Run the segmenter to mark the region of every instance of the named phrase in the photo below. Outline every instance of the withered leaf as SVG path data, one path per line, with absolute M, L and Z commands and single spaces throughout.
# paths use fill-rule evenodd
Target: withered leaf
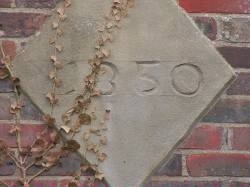
M 108 141 L 107 137 L 106 136 L 102 136 L 100 139 L 100 143 L 103 145 L 106 145 Z
M 53 30 L 54 29 L 57 29 L 59 25 L 57 22 L 53 22 L 52 25 Z
M 21 132 L 21 128 L 19 126 L 15 125 L 11 125 L 11 127 L 9 131 L 10 134 L 15 134 L 17 132 Z
M 79 121 L 81 125 L 89 125 L 91 122 L 91 116 L 85 113 L 83 113 L 79 115 Z
M 78 150 L 80 147 L 79 143 L 77 141 L 73 140 L 68 140 L 65 144 L 63 148 L 66 150 L 74 152 Z
M 111 53 L 112 52 L 108 49 L 102 48 L 101 50 L 102 54 L 106 57 L 109 57 Z
M 62 36 L 64 32 L 61 28 L 58 28 L 56 32 L 58 36 Z
M 7 68 L 0 68 L 0 79 L 2 80 L 8 77 L 9 76 L 9 72 Z
M 64 133 L 65 132 L 68 134 L 71 130 L 71 128 L 70 127 L 66 125 L 63 125 L 60 127 L 63 131 L 64 129 Z
M 63 7 L 60 7 L 56 9 L 56 12 L 60 15 L 64 15 L 64 11 L 65 11 Z
M 47 148 L 48 144 L 48 143 L 45 139 L 39 138 L 37 139 L 36 139 L 34 144 L 32 145 L 31 152 L 40 152 Z
M 51 55 L 50 58 L 52 62 L 56 62 L 57 61 L 57 57 L 55 55 Z
M 50 70 L 49 73 L 49 77 L 51 80 L 55 78 L 56 77 L 56 73 L 55 70 Z
M 95 174 L 95 179 L 99 180 L 103 180 L 103 179 L 105 176 L 103 172 L 97 171 Z
M 61 45 L 55 45 L 55 49 L 56 48 L 58 52 L 62 52 L 64 47 Z
M 65 6 L 66 7 L 67 7 L 71 6 L 72 2 L 72 0 L 64 0 Z
M 84 132 L 83 134 L 83 138 L 86 142 L 87 141 L 90 139 L 90 133 L 88 132 Z
M 45 114 L 44 116 L 43 114 L 43 119 L 46 124 L 50 126 L 54 125 L 55 123 L 55 118 L 54 118 L 49 114 Z
M 92 152 L 97 153 L 99 150 L 99 148 L 97 144 L 91 143 L 89 144 L 87 144 L 87 150 L 90 151 L 94 151 Z
M 58 69 L 62 69 L 64 67 L 63 63 L 57 60 L 57 61 L 54 62 L 54 66 Z
M 10 108 L 10 112 L 11 114 L 15 114 L 17 111 L 21 109 L 21 104 L 16 102 L 12 103 L 11 102 Z
M 107 156 L 107 154 L 102 152 L 98 152 L 97 154 L 97 158 L 98 160 L 104 162 L 102 161 L 106 160 Z
M 46 94 L 46 98 L 49 100 L 50 104 L 54 104 L 53 105 L 57 103 L 58 101 L 58 99 L 56 98 L 54 93 L 50 92 Z
M 54 81 L 56 87 L 60 87 L 62 84 L 62 80 L 58 78 L 55 78 Z

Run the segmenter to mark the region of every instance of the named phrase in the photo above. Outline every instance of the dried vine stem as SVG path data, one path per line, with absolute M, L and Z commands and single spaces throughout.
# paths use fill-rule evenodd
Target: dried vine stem
M 53 49 L 53 53 L 50 57 L 53 66 L 51 70 L 49 72 L 49 78 L 52 82 L 52 89 L 48 94 L 47 92 L 46 98 L 49 100 L 51 107 L 50 115 L 52 116 L 54 107 L 58 102 L 58 98 L 56 96 L 56 88 L 61 86 L 62 85 L 62 81 L 58 76 L 58 71 L 63 68 L 63 63 L 60 59 L 59 61 L 58 53 L 61 53 L 63 50 L 63 46 L 58 43 L 59 38 L 62 36 L 64 31 L 61 27 L 61 23 L 66 20 L 67 16 L 66 17 L 65 11 L 67 7 L 71 6 L 72 3 L 71 0 L 64 0 L 63 4 L 64 5 L 56 9 L 57 16 L 57 20 L 52 22 L 52 29 L 55 30 L 55 34 L 51 39 L 50 37 L 49 43 L 52 47 Z
M 24 187 L 29 187 L 32 180 L 36 177 L 40 175 L 47 170 L 56 163 L 56 159 L 50 156 L 50 159 L 47 158 L 58 141 L 57 132 L 53 130 L 48 127 L 43 130 L 34 140 L 31 146 L 22 147 L 21 136 L 22 131 L 21 130 L 21 109 L 23 105 L 21 102 L 20 93 L 20 88 L 19 84 L 20 82 L 19 78 L 15 76 L 12 70 L 12 65 L 10 56 L 6 55 L 1 42 L 0 44 L 0 50 L 2 58 L 1 59 L 1 72 L 6 72 L 6 77 L 2 74 L 1 78 L 5 78 L 10 77 L 12 82 L 15 96 L 15 102 L 12 103 L 10 107 L 10 113 L 14 115 L 15 121 L 14 125 L 11 126 L 9 133 L 15 135 L 16 139 L 17 151 L 17 155 L 11 150 L 3 140 L 0 140 L 0 156 L 9 157 L 13 160 L 18 169 L 19 169 L 20 173 L 19 181 L 23 184 Z M 27 173 L 28 169 L 35 165 L 39 165 L 43 167 L 37 171 L 38 172 L 31 176 L 28 176 Z M 48 141 L 43 137 L 45 133 L 50 135 L 50 146 Z M 2 181 L 0 182 L 8 186 L 9 185 Z
M 107 144 L 107 137 L 102 133 L 108 129 L 104 125 L 105 121 L 109 118 L 110 111 L 106 110 L 103 118 L 100 123 L 99 127 L 95 127 L 91 125 L 93 121 L 91 115 L 87 113 L 88 111 L 93 97 L 99 96 L 101 92 L 97 87 L 97 82 L 98 76 L 102 71 L 102 67 L 103 61 L 111 55 L 111 51 L 106 47 L 107 43 L 111 43 L 113 40 L 113 34 L 116 29 L 120 29 L 121 27 L 120 23 L 122 19 L 128 15 L 128 9 L 134 5 L 135 0 L 113 0 L 112 5 L 108 13 L 105 17 L 106 20 L 104 25 L 98 29 L 99 33 L 100 33 L 96 41 L 96 46 L 94 47 L 96 51 L 94 55 L 88 62 L 91 67 L 90 73 L 86 76 L 85 81 L 85 85 L 82 94 L 78 95 L 75 99 L 74 105 L 69 109 L 62 115 L 62 119 L 64 123 L 61 127 L 66 133 L 72 133 L 72 138 L 74 137 L 75 133 L 77 133 L 82 125 L 89 125 L 89 128 L 84 132 L 83 137 L 83 141 L 86 145 L 85 156 L 87 152 L 93 152 L 96 156 L 96 163 L 92 163 L 83 166 L 83 170 L 86 170 L 90 168 L 95 171 L 95 178 L 101 180 L 105 177 L 103 172 L 99 170 L 99 163 L 104 161 L 107 157 L 106 153 L 104 153 L 101 149 L 102 146 Z M 91 135 L 96 135 L 99 139 L 99 143 L 93 142 L 91 140 Z M 73 114 L 78 116 L 76 121 L 72 126 L 72 118 Z

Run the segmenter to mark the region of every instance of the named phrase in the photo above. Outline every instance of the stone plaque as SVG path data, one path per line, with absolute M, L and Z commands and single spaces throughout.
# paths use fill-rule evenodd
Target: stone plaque
M 136 6 L 130 10 L 129 16 L 122 22 L 122 29 L 115 34 L 115 40 L 110 47 L 113 55 L 102 65 L 106 68 L 106 73 L 100 77 L 98 84 L 102 92 L 102 96 L 95 100 L 95 113 L 102 113 L 104 109 L 111 109 L 111 117 L 107 124 L 109 129 L 107 133 L 109 144 L 104 148 L 109 157 L 102 166 L 108 182 L 112 187 L 140 186 L 145 180 L 162 161 L 168 158 L 171 152 L 187 133 L 195 122 L 200 118 L 232 80 L 234 76 L 232 70 L 225 61 L 213 47 L 209 40 L 203 35 L 190 19 L 173 0 L 136 0 Z M 89 70 L 87 61 L 94 53 L 95 38 L 97 34 L 96 29 L 103 21 L 103 16 L 108 11 L 112 0 L 105 1 L 101 0 L 74 0 L 73 6 L 68 9 L 68 20 L 64 23 L 65 33 L 61 43 L 65 46 L 65 50 L 61 56 L 66 67 L 60 72 L 60 76 L 63 80 L 63 87 L 57 90 L 60 101 L 54 112 L 59 127 L 61 123 L 61 114 L 72 106 L 75 96 L 80 93 L 83 86 L 83 79 Z M 51 84 L 48 78 L 49 58 L 51 50 L 48 46 L 49 36 L 53 35 L 51 28 L 52 16 L 43 29 L 40 35 L 35 37 L 30 43 L 24 53 L 18 56 L 14 63 L 15 72 L 22 81 L 22 87 L 36 105 L 45 113 L 49 112 L 50 108 L 45 98 L 46 93 L 51 89 Z M 82 135 L 74 136 L 82 144 Z M 85 155 L 88 160 L 92 159 L 92 155 Z

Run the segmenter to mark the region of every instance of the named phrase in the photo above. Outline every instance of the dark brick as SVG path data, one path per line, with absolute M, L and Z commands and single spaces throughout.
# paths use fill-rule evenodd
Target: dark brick
M 0 80 L 0 93 L 6 93 L 13 92 L 13 88 L 12 83 L 10 80 L 11 79 L 5 78 L 7 79 Z
M 216 39 L 217 31 L 217 23 L 215 19 L 211 17 L 195 17 L 193 18 L 196 23 L 201 30 L 209 39 L 214 40 Z
M 27 120 L 42 120 L 42 115 L 43 115 L 40 111 L 32 102 L 24 93 L 22 96 L 22 103 L 24 103 L 24 107 L 23 105 L 21 112 L 22 119 Z
M 250 13 L 250 2 L 247 0 L 211 0 L 207 1 L 201 0 L 179 0 L 180 6 L 181 6 L 188 12 L 199 13 L 203 12 L 210 13 L 234 13 L 241 14 Z
M 2 176 L 13 175 L 15 172 L 16 168 L 15 164 L 12 159 L 11 159 L 8 157 L 4 159 L 3 163 L 0 163 L 0 175 Z
M 221 182 L 215 181 L 184 181 L 180 182 L 170 181 L 153 181 L 151 182 L 144 187 L 222 187 L 222 186 Z
M 46 15 L 42 14 L 30 13 L 23 13 L 17 12 L 19 13 L 13 13 L 1 12 L 0 15 L 0 31 L 3 32 L 3 37 L 27 37 L 33 34 L 38 30 L 39 30 L 41 26 L 44 22 L 46 18 Z
M 182 156 L 179 154 L 174 154 L 171 159 L 160 167 L 154 175 L 159 175 L 176 176 L 181 176 L 182 174 Z
M 239 42 L 250 42 L 250 22 L 248 18 L 228 18 L 228 17 L 225 19 L 220 19 L 221 31 L 222 40 L 229 42 L 234 42 L 232 43 Z
M 227 94 L 230 95 L 250 95 L 250 74 L 248 73 L 238 73 L 237 76 L 236 80 L 233 83 L 229 88 L 227 91 Z
M 70 176 L 74 174 L 80 167 L 81 163 L 81 158 L 78 154 L 74 153 L 69 153 L 62 156 L 61 157 L 58 164 L 51 168 L 47 171 L 42 174 L 44 176 Z M 34 166 L 30 168 L 27 173 L 30 175 L 31 175 L 39 171 L 41 168 L 37 166 Z
M 244 99 L 228 98 L 226 99 L 221 99 L 212 109 L 203 119 L 202 121 L 205 122 L 226 123 L 249 123 L 250 121 L 250 114 L 249 116 L 250 110 L 250 100 Z
M 249 177 L 250 175 L 250 154 L 237 154 L 215 153 L 207 154 L 209 153 L 205 154 L 196 154 L 187 156 L 187 167 L 188 171 L 191 176 L 199 177 L 212 176 L 220 176 Z
M 241 150 L 250 150 L 250 128 L 244 127 L 240 128 L 231 128 L 232 132 L 232 140 L 231 138 L 232 149 Z
M 217 48 L 218 50 L 227 61 L 232 66 L 236 68 L 250 68 L 250 48 L 244 47 L 237 47 L 225 46 L 223 47 L 219 47 Z
M 11 2 L 12 4 L 11 0 L 0 0 L 0 8 L 10 8 L 11 6 Z
M 39 180 L 38 179 L 34 180 L 31 184 L 31 187 L 56 187 L 58 185 L 58 181 L 56 180 Z
M 21 124 L 21 145 L 24 147 L 32 144 L 34 140 L 36 137 L 36 135 L 43 131 L 46 127 L 46 125 L 42 125 L 35 124 L 37 125 L 27 124 Z M 11 124 L 2 124 L 1 122 L 0 127 L 0 139 L 5 141 L 8 145 L 8 146 L 13 148 L 16 147 L 17 147 L 16 142 L 16 138 L 15 136 L 10 134 L 9 132 L 11 128 Z M 46 136 L 47 140 L 49 140 L 49 136 Z
M 0 96 L 0 120 L 8 120 L 13 119 L 13 116 L 10 114 L 9 109 L 10 111 L 10 107 L 11 101 L 10 103 L 10 98 L 5 96 Z
M 228 187 L 249 187 L 250 185 L 250 183 L 240 182 L 231 182 L 230 186 Z
M 93 185 L 93 180 L 89 178 L 90 179 L 86 178 L 86 180 L 80 180 L 77 187 L 89 187 L 87 186 L 94 187 L 108 187 L 108 184 L 103 181 L 95 181 Z M 66 180 L 62 180 L 59 186 L 60 187 L 68 187 L 68 184 L 72 181 L 68 179 L 64 179 Z
M 34 8 L 54 8 L 56 4 L 55 1 L 56 0 L 16 0 L 16 6 L 19 7 Z

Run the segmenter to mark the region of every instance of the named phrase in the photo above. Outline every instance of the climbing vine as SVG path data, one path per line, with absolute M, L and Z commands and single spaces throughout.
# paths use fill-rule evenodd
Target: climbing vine
M 51 64 L 51 68 L 48 72 L 48 77 L 51 81 L 51 90 L 46 94 L 46 98 L 51 106 L 51 110 L 42 117 L 47 125 L 45 129 L 37 135 L 33 143 L 26 147 L 22 147 L 21 136 L 22 131 L 21 122 L 21 112 L 23 105 L 20 96 L 20 79 L 14 75 L 12 69 L 11 58 L 5 54 L 3 47 L 1 46 L 2 65 L 1 69 L 0 78 L 4 78 L 9 77 L 13 84 L 15 97 L 15 101 L 11 104 L 10 111 L 13 115 L 15 121 L 10 130 L 9 134 L 14 134 L 16 138 L 17 150 L 16 154 L 10 149 L 4 141 L 0 140 L 0 161 L 8 156 L 13 160 L 20 172 L 20 176 L 19 180 L 25 187 L 29 187 L 32 180 L 44 172 L 48 170 L 58 162 L 62 153 L 70 151 L 78 151 L 83 143 L 85 149 L 83 154 L 91 153 L 95 155 L 96 159 L 95 163 L 84 163 L 81 167 L 81 173 L 91 168 L 95 173 L 95 179 L 102 180 L 105 175 L 98 165 L 105 161 L 108 156 L 104 151 L 103 147 L 109 142 L 105 133 L 108 129 L 105 124 L 109 119 L 111 111 L 107 109 L 103 112 L 103 116 L 96 116 L 90 109 L 93 98 L 100 96 L 101 92 L 98 88 L 98 77 L 103 71 L 102 65 L 105 60 L 110 57 L 111 51 L 107 46 L 108 43 L 112 43 L 114 39 L 114 35 L 115 31 L 121 29 L 121 21 L 128 15 L 128 11 L 130 7 L 134 6 L 135 0 L 113 0 L 111 7 L 105 18 L 104 24 L 98 28 L 98 36 L 94 45 L 95 52 L 88 62 L 91 68 L 89 73 L 84 80 L 84 87 L 82 93 L 75 98 L 72 107 L 62 114 L 62 122 L 61 129 L 64 133 L 69 134 L 72 138 L 63 143 L 60 138 L 61 132 L 57 131 L 54 127 L 56 123 L 53 112 L 59 101 L 56 94 L 56 89 L 63 85 L 63 80 L 59 76 L 59 71 L 63 68 L 64 64 L 60 56 L 64 49 L 64 45 L 60 44 L 60 39 L 64 34 L 64 29 L 62 24 L 67 18 L 66 9 L 72 5 L 72 0 L 64 0 L 56 10 L 56 18 L 52 23 L 51 27 L 54 31 L 54 35 L 50 36 L 49 43 L 52 52 L 49 58 Z M 76 133 L 81 133 L 79 130 L 83 124 L 86 128 L 82 135 L 82 142 L 77 142 L 73 139 Z M 32 176 L 27 176 L 27 171 L 34 166 L 39 166 L 39 170 Z M 77 186 L 80 174 L 77 174 L 68 186 Z M 101 119 L 99 124 L 94 124 L 95 118 Z M 43 138 L 49 135 L 49 140 Z M 4 181 L 0 182 L 8 186 Z

